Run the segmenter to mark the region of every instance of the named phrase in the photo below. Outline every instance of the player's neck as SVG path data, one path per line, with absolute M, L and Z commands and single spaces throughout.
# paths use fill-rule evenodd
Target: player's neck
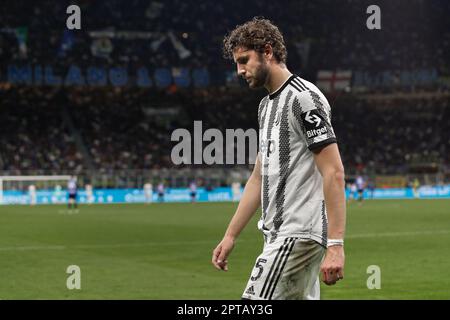
M 270 73 L 269 78 L 265 86 L 265 87 L 269 93 L 270 94 L 271 94 L 277 91 L 289 78 L 292 74 L 286 67 L 283 63 L 278 65 L 274 65 Z

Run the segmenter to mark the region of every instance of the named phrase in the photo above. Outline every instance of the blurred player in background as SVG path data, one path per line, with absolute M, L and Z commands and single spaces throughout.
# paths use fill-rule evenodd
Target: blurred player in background
M 153 185 L 150 183 L 148 182 L 144 184 L 144 189 L 145 203 L 148 204 L 152 203 L 153 201 Z
M 359 205 L 361 205 L 364 197 L 364 190 L 366 186 L 366 184 L 364 179 L 360 174 L 356 179 L 356 184 L 358 195 L 358 199 Z
M 69 199 L 68 201 L 68 205 L 69 213 L 71 213 L 73 208 L 75 213 L 79 212 L 78 211 L 77 196 L 77 190 L 78 192 L 77 185 L 77 178 L 73 175 L 68 182 L 67 186 Z
M 59 197 L 63 196 L 63 189 L 61 185 L 57 184 L 55 187 L 54 191 L 54 195 L 57 197 Z
M 194 179 L 190 184 L 189 186 L 190 192 L 191 203 L 195 203 L 196 202 L 197 192 L 197 185 Z
M 353 200 L 357 199 L 358 194 L 357 193 L 357 186 L 355 182 L 351 182 L 349 188 L 350 189 L 349 196 L 349 201 L 347 202 L 352 203 L 353 201 Z
M 92 185 L 88 183 L 88 184 L 85 185 L 85 189 L 86 193 L 87 201 L 88 204 L 92 204 L 94 201 L 93 189 Z
M 413 193 L 414 198 L 419 198 L 419 194 L 418 189 L 420 187 L 420 183 L 418 178 L 416 177 L 413 181 L 412 185 Z
M 325 97 L 315 85 L 291 73 L 286 66 L 287 53 L 283 37 L 278 28 L 267 19 L 256 18 L 239 26 L 224 38 L 224 54 L 236 62 L 238 75 L 246 80 L 250 88 L 265 87 L 269 94 L 261 101 L 258 112 L 260 135 L 260 150 L 252 173 L 246 185 L 240 202 L 222 240 L 213 251 L 212 263 L 219 270 L 228 270 L 228 257 L 234 247 L 235 241 L 262 203 L 262 215 L 258 225 L 264 236 L 264 249 L 256 261 L 255 266 L 241 299 L 269 300 L 276 299 L 320 299 L 319 270 L 326 285 L 332 285 L 343 278 L 344 258 L 343 240 L 344 236 L 346 208 L 344 171 L 330 118 L 330 107 Z
M 233 182 L 231 187 L 232 191 L 232 197 L 233 201 L 238 201 L 240 200 L 242 195 L 241 188 L 241 183 L 236 181 L 237 182 Z
M 30 205 L 34 206 L 35 204 L 36 206 L 37 200 L 36 189 L 35 185 L 31 184 L 28 189 L 29 193 L 30 201 Z
M 165 187 L 163 182 L 160 182 L 157 187 L 158 197 L 158 201 L 160 202 L 164 202 Z

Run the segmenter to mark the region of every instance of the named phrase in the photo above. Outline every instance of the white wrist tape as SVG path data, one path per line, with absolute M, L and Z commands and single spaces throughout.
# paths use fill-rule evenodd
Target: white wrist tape
M 344 244 L 344 240 L 342 239 L 328 239 L 327 242 L 327 247 L 336 246 L 343 246 Z

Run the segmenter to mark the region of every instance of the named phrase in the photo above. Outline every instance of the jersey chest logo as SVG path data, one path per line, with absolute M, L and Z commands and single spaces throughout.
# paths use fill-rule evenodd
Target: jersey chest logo
M 262 140 L 260 146 L 260 152 L 266 156 L 268 158 L 272 152 L 273 153 L 275 150 L 275 142 L 273 139 L 269 139 L 267 140 Z
M 281 118 L 281 112 L 279 111 L 277 111 L 275 118 L 275 123 L 274 121 L 275 126 L 278 126 L 280 122 Z

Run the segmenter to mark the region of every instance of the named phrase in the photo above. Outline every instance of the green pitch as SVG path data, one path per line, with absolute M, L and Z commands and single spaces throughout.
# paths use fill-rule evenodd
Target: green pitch
M 257 216 L 250 224 L 240 238 L 229 260 L 230 267 L 227 273 L 215 270 L 210 263 L 212 250 L 220 240 L 237 203 L 109 205 L 81 206 L 79 214 L 68 214 L 64 206 L 0 206 L 0 299 L 239 299 L 262 245 L 262 237 L 256 228 Z M 367 201 L 360 207 L 355 203 L 348 206 L 345 279 L 333 287 L 322 286 L 322 299 L 450 299 L 450 200 L 407 200 L 403 201 Z M 66 271 L 69 265 L 78 265 L 81 271 L 81 290 L 68 290 L 65 283 L 70 275 Z M 379 266 L 381 271 L 381 289 L 367 289 L 367 280 L 371 276 L 366 269 L 372 265 Z

